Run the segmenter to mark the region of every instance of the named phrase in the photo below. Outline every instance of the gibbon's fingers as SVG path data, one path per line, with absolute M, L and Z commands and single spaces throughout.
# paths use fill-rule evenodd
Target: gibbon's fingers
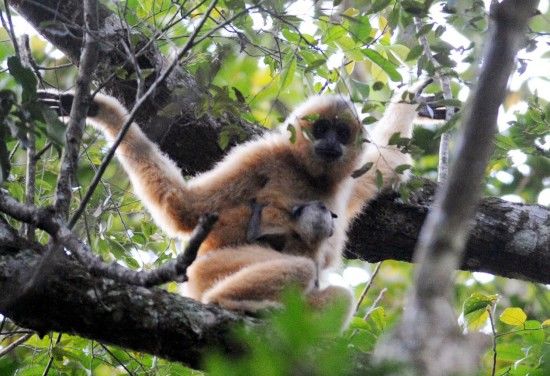
M 58 116 L 68 116 L 70 113 L 73 101 L 74 95 L 71 93 L 64 93 L 47 91 L 43 90 L 39 90 L 37 93 L 37 100 L 50 108 L 56 112 Z M 99 108 L 97 104 L 92 100 L 90 104 L 89 103 L 88 116 L 92 117 L 96 115 Z
M 221 280 L 205 293 L 202 299 L 203 303 L 215 303 L 227 309 L 254 312 L 265 309 L 280 307 L 281 292 L 289 286 L 294 286 L 306 293 L 314 287 L 316 272 L 315 263 L 310 259 L 298 256 L 281 255 L 278 259 L 252 264 Z

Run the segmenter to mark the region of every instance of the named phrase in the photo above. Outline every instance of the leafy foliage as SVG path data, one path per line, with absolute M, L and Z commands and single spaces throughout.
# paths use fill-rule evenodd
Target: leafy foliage
M 397 87 L 414 80 L 418 74 L 430 75 L 441 74 L 451 78 L 452 101 L 439 101 L 440 105 L 458 106 L 475 80 L 481 40 L 488 26 L 484 1 L 397 1 L 391 0 L 314 2 L 221 0 L 198 36 L 214 33 L 194 47 L 181 63 L 208 91 L 195 108 L 197 115 L 232 113 L 270 128 L 278 125 L 296 103 L 313 94 L 333 93 L 349 96 L 357 105 L 368 133 Z M 385 262 L 345 334 L 337 335 L 338 309 L 319 316 L 311 313 L 295 295 L 288 295 L 288 310 L 276 313 L 260 331 L 240 331 L 237 337 L 246 351 L 237 361 L 215 352 L 206 365 L 212 375 L 283 375 L 290 374 L 343 375 L 361 371 L 368 375 L 387 374 L 387 368 L 371 368 L 368 357 L 379 340 L 400 318 L 404 296 L 411 281 L 411 266 L 394 262 Z M 56 116 L 35 102 L 36 87 L 70 88 L 75 80 L 75 68 L 35 34 L 31 36 L 30 44 L 36 66 L 29 69 L 16 54 L 7 31 L 0 27 L 0 186 L 24 202 L 26 150 L 33 142 L 38 150 L 35 199 L 38 205 L 50 204 L 55 188 L 64 128 Z M 465 330 L 486 332 L 495 339 L 496 362 L 493 366 L 493 349 L 486 353 L 481 374 L 514 375 L 550 375 L 550 292 L 546 286 L 459 272 L 455 290 L 456 306 Z M 486 192 L 496 196 L 511 195 L 529 203 L 536 202 L 541 192 L 550 190 L 549 130 L 550 108 L 547 92 L 537 91 L 526 83 L 508 93 L 507 103 L 509 124 L 502 124 L 486 183 Z M 110 165 L 76 229 L 104 260 L 115 260 L 132 268 L 149 268 L 175 256 L 178 245 L 159 232 L 130 190 L 119 166 Z M 56 333 L 39 339 L 36 335 L 0 359 L 0 375 L 41 375 L 51 361 L 50 375 L 192 375 L 200 373 L 164 360 L 64 334 L 58 344 Z M 131 36 L 146 35 L 167 55 L 185 43 L 208 4 L 202 1 L 130 0 L 101 2 L 124 17 Z M 438 138 L 443 131 L 453 132 L 460 122 L 458 115 L 443 125 L 418 127 L 411 140 L 394 135 L 391 143 L 414 153 L 413 175 L 436 177 Z M 87 130 L 77 175 L 74 208 L 85 191 L 104 152 L 104 145 L 93 131 Z M 550 30 L 548 9 L 534 19 L 526 51 L 521 55 L 516 79 L 522 81 L 538 45 L 545 45 Z M 0 336 L 0 351 L 24 334 L 14 324 L 4 319 Z M 224 150 L 234 137 L 243 137 L 238 126 L 229 126 L 220 134 L 219 145 Z M 372 277 L 371 267 L 350 262 L 346 269 L 362 276 Z M 437 67 L 418 43 L 419 36 L 427 37 Z M 459 30 L 462 38 L 456 43 L 449 43 L 448 32 Z M 434 83 L 424 90 L 429 94 L 441 94 L 441 88 Z M 364 285 L 351 278 L 358 297 Z M 415 182 L 401 191 L 405 200 Z M 367 164 L 355 172 L 357 176 L 370 170 Z M 374 171 L 378 186 L 383 184 L 381 173 Z M 165 289 L 176 292 L 179 287 L 170 283 Z M 396 172 L 403 173 L 411 167 L 403 165 Z M 179 110 L 168 107 L 162 110 L 166 114 Z M 125 70 L 113 66 L 113 72 L 123 74 Z M 548 62 L 548 53 L 536 58 Z M 415 25 L 414 17 L 420 17 L 420 25 Z M 47 238 L 38 232 L 39 242 Z M 223 28 L 219 25 L 236 17 Z M 143 79 L 152 72 L 143 71 Z M 301 9 L 295 3 L 305 3 Z

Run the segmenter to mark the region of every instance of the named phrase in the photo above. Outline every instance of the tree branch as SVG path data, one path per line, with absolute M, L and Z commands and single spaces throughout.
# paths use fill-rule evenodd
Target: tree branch
M 0 211 L 5 213 L 18 220 L 35 226 L 49 233 L 55 242 L 51 247 L 50 253 L 46 255 L 41 265 L 51 266 L 54 252 L 59 244 L 73 254 L 80 263 L 92 274 L 109 278 L 129 284 L 148 287 L 172 281 L 186 281 L 185 274 L 188 267 L 195 259 L 200 246 L 217 220 L 217 215 L 208 214 L 200 218 L 197 226 L 193 232 L 186 248 L 175 260 L 168 262 L 153 270 L 147 271 L 134 271 L 114 262 L 107 264 L 102 261 L 100 257 L 94 254 L 88 246 L 80 241 L 60 219 L 60 214 L 50 208 L 40 208 L 32 205 L 20 203 L 0 190 Z M 32 280 L 23 290 L 37 288 Z M 35 274 L 45 273 L 45 270 L 38 268 Z
M 485 198 L 481 202 L 476 213 L 466 245 L 465 255 L 459 268 L 463 270 L 485 272 L 510 278 L 520 279 L 547 284 L 550 284 L 550 274 L 545 271 L 550 270 L 550 237 L 545 235 L 550 233 L 550 210 L 540 205 L 529 205 L 509 202 L 496 198 Z M 395 192 L 385 192 L 373 200 L 354 223 L 348 233 L 349 240 L 344 256 L 348 258 L 358 258 L 373 263 L 390 259 L 409 262 L 413 262 L 413 254 L 420 230 L 431 207 L 436 184 L 426 179 L 423 187 L 413 192 L 409 201 L 403 202 Z
M 433 66 L 436 72 L 436 76 L 438 83 L 442 90 L 444 99 L 448 100 L 452 99 L 452 95 L 449 76 L 440 73 L 441 66 L 433 55 L 426 35 L 420 35 L 419 41 L 424 51 L 424 54 Z M 448 175 L 449 153 L 450 134 L 444 131 L 441 135 L 438 159 L 438 172 L 437 181 L 441 183 L 447 180 Z M 445 120 L 449 121 L 454 114 L 454 107 L 450 105 L 446 106 Z M 420 17 L 415 17 L 414 22 L 416 26 L 417 32 L 423 27 Z
M 492 23 L 477 86 L 472 92 L 457 146 L 456 155 L 450 170 L 448 179 L 437 192 L 434 204 L 421 231 L 415 253 L 415 260 L 420 264 L 415 274 L 415 282 L 400 323 L 390 338 L 379 345 L 376 351 L 380 358 L 411 362 L 419 374 L 430 376 L 453 374 L 469 374 L 475 372 L 486 341 L 478 333 L 462 336 L 450 303 L 454 278 L 452 272 L 459 266 L 463 256 L 471 220 L 474 216 L 481 192 L 481 183 L 492 152 L 499 107 L 503 102 L 509 77 L 514 66 L 514 58 L 524 39 L 528 19 L 534 14 L 538 0 L 505 0 L 491 4 Z
M 90 82 L 96 68 L 98 52 L 97 34 L 98 24 L 97 16 L 98 10 L 98 5 L 97 0 L 84 0 L 84 21 L 85 37 L 83 43 L 82 53 L 79 60 L 79 68 L 70 115 L 69 122 L 65 136 L 65 147 L 62 158 L 55 197 L 55 206 L 57 213 L 65 219 L 68 218 L 70 202 L 72 195 L 72 183 L 78 164 L 79 150 L 89 106 L 90 100 Z
M 41 261 L 42 256 L 33 251 L 21 251 L 17 253 L 7 253 L 0 247 L 0 312 L 14 321 L 20 326 L 35 330 L 41 335 L 53 331 L 73 334 L 134 350 L 149 353 L 168 359 L 179 361 L 194 368 L 198 368 L 204 355 L 216 347 L 229 352 L 240 350 L 231 341 L 230 330 L 239 323 L 255 325 L 258 321 L 222 309 L 213 305 L 203 305 L 193 300 L 155 288 L 148 289 L 92 275 L 78 262 L 68 257 L 58 260 L 40 282 L 40 288 L 31 290 L 22 296 L 17 295 L 18 287 L 26 283 L 32 272 Z M 56 257 L 63 253 L 57 252 Z

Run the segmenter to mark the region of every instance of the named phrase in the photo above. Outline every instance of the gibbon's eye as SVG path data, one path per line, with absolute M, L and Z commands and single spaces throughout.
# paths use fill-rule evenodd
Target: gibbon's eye
M 337 138 L 340 143 L 344 145 L 348 143 L 350 140 L 351 136 L 351 132 L 348 125 L 346 123 L 342 122 L 336 122 L 335 127 Z
M 315 121 L 312 128 L 312 133 L 315 139 L 319 139 L 323 138 L 326 133 L 329 129 L 330 123 L 328 120 L 324 119 L 320 119 L 316 121 Z

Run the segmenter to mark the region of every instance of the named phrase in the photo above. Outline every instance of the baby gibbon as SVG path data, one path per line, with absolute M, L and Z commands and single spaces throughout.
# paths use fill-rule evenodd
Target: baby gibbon
M 326 270 L 338 262 L 345 243 L 348 225 L 365 203 L 377 193 L 376 170 L 382 175 L 385 186 L 392 184 L 401 178 L 394 170 L 398 165 L 410 164 L 410 156 L 387 144 L 393 133 L 400 133 L 401 137 L 410 137 L 416 112 L 415 103 L 391 102 L 367 144 L 363 142 L 365 136 L 353 104 L 340 96 L 316 96 L 305 102 L 292 113 L 284 127 L 234 148 L 211 170 L 185 181 L 179 168 L 150 141 L 136 124 L 132 124 L 117 152 L 118 159 L 129 176 L 136 193 L 160 227 L 173 236 L 187 235 L 195 226 L 203 213 L 218 213 L 219 219 L 199 251 L 198 257 L 188 269 L 188 295 L 205 303 L 216 303 L 228 309 L 252 311 L 278 306 L 282 289 L 291 284 L 301 288 L 308 301 L 315 307 L 321 307 L 335 300 L 343 300 L 351 313 L 352 295 L 347 289 L 335 286 L 322 289 L 316 287 L 317 269 Z M 283 223 L 281 218 L 302 205 L 304 223 L 312 220 L 310 214 L 314 201 L 322 203 L 328 210 L 312 213 L 330 213 L 330 223 L 317 235 L 311 224 L 301 229 L 300 222 L 292 229 L 307 243 L 312 233 L 318 237 L 314 250 L 286 243 L 287 252 L 278 252 L 269 244 L 247 244 L 249 240 L 256 241 L 269 233 L 271 224 Z M 89 121 L 111 141 L 115 138 L 128 116 L 127 110 L 112 97 L 97 94 L 90 107 Z M 72 94 L 41 93 L 41 98 L 45 103 L 68 111 L 72 102 Z M 367 163 L 372 163 L 372 168 L 358 178 L 351 178 L 352 172 Z M 253 200 L 260 206 L 260 220 L 249 226 L 254 213 Z
M 255 200 L 252 204 L 252 214 L 248 225 L 247 236 L 248 242 L 266 245 L 282 253 L 305 255 L 317 260 L 316 254 L 321 241 L 331 236 L 334 231 L 334 224 L 333 220 L 337 215 L 329 211 L 321 201 L 313 201 L 296 206 L 289 211 L 285 208 L 277 208 L 271 204 L 264 209 L 264 205 L 258 204 Z

